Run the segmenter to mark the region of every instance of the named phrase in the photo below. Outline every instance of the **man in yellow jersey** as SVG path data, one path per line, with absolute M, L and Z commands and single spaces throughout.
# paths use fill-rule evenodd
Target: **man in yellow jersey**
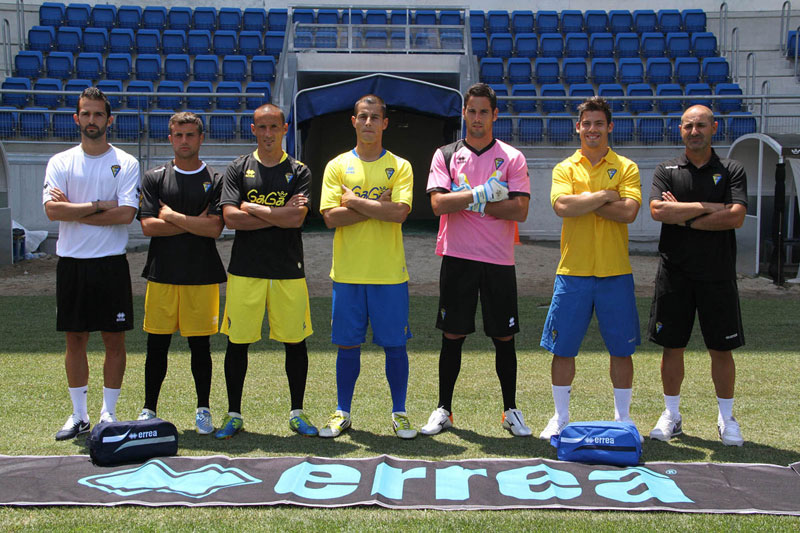
M 633 424 L 629 413 L 632 394 L 633 368 L 632 355 L 640 341 L 639 322 L 634 293 L 634 283 L 628 253 L 628 225 L 636 219 L 641 204 L 641 188 L 638 168 L 636 164 L 610 150 L 607 137 L 613 130 L 610 107 L 601 97 L 591 97 L 578 106 L 579 117 L 576 127 L 581 143 L 581 148 L 554 168 L 550 199 L 555 213 L 563 219 L 561 238 L 561 259 L 558 267 L 553 296 L 541 339 L 541 346 L 553 354 L 551 372 L 555 413 L 539 437 L 548 440 L 562 431 L 569 421 L 569 403 L 572 383 L 575 373 L 575 359 L 591 318 L 595 310 L 600 331 L 610 355 L 610 373 L 614 391 L 615 417 L 617 421 Z
M 385 368 L 393 403 L 392 424 L 397 437 L 407 439 L 414 438 L 418 432 L 411 427 L 405 408 L 409 368 L 406 342 L 411 336 L 408 323 L 408 279 L 403 246 L 401 227 L 411 209 L 413 192 L 413 175 L 410 163 L 384 149 L 381 136 L 388 125 L 385 102 L 377 95 L 365 95 L 356 102 L 351 120 L 356 133 L 357 147 L 332 159 L 326 167 L 322 185 L 320 210 L 328 227 L 335 228 L 331 277 L 333 281 L 332 320 L 332 342 L 338 346 L 336 373 L 338 407 L 319 434 L 323 437 L 337 437 L 351 425 L 350 411 L 355 384 L 359 374 L 361 345 L 365 342 L 368 322 L 372 325 L 374 343 L 384 348 L 386 356 Z
M 257 141 L 257 150 L 235 160 L 226 170 L 220 202 L 226 226 L 236 230 L 228 272 L 225 313 L 220 331 L 229 337 L 225 360 L 225 371 L 229 411 L 215 437 L 222 439 L 231 437 L 243 429 L 241 410 L 242 392 L 246 373 L 249 344 L 260 340 L 265 308 L 269 319 L 270 338 L 284 343 L 286 356 L 285 367 L 289 384 L 291 405 L 289 425 L 292 430 L 304 436 L 316 436 L 318 432 L 302 410 L 307 375 L 308 359 L 305 339 L 312 334 L 308 293 L 304 273 L 301 229 L 306 215 L 310 192 L 311 174 L 307 166 L 286 154 L 282 147 L 282 140 L 288 129 L 282 109 L 268 103 L 255 110 L 251 130 Z

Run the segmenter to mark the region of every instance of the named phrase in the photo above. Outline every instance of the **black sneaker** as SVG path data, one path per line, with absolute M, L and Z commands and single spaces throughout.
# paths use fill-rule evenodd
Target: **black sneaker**
M 68 418 L 61 430 L 56 433 L 55 438 L 57 440 L 68 440 L 74 438 L 80 434 L 88 432 L 91 426 L 89 422 L 84 422 L 76 415 L 72 414 Z

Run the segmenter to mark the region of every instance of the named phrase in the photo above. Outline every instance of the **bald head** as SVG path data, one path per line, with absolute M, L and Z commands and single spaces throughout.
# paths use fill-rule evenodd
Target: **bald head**
M 710 122 L 714 122 L 713 115 L 713 111 L 709 108 L 703 105 L 695 105 L 690 107 L 686 110 L 682 116 L 681 120 L 682 124 L 689 116 L 694 117 L 698 116 Z
M 254 123 L 260 115 L 265 114 L 277 114 L 280 118 L 280 123 L 285 123 L 285 116 L 282 110 L 277 106 L 273 104 L 268 103 L 261 106 L 257 108 L 254 112 Z
M 714 119 L 712 110 L 706 106 L 700 105 L 695 105 L 687 109 L 681 117 L 680 133 L 686 149 L 687 156 L 694 162 L 701 162 L 706 161 L 710 158 L 712 151 L 711 145 L 712 139 L 717 130 L 717 123 Z

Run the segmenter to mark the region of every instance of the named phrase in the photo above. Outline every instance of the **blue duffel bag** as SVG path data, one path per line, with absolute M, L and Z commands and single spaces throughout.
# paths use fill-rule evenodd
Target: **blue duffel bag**
M 599 421 L 577 422 L 568 424 L 559 435 L 551 436 L 551 445 L 557 449 L 557 456 L 559 460 L 596 464 L 603 464 L 625 466 L 637 465 L 640 461 L 642 451 L 640 435 L 635 425 L 630 423 Z

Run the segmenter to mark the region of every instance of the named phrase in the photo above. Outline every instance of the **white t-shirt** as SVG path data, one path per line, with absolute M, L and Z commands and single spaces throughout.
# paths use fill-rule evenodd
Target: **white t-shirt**
M 55 186 L 62 191 L 72 203 L 116 200 L 119 206 L 139 207 L 139 163 L 134 157 L 113 146 L 104 154 L 97 156 L 87 155 L 79 145 L 55 155 L 48 161 L 43 190 L 43 204 L 51 200 L 50 189 Z M 73 221 L 60 221 L 57 245 L 57 255 L 61 257 L 84 258 L 95 258 L 125 254 L 128 237 L 127 225 L 95 226 Z

